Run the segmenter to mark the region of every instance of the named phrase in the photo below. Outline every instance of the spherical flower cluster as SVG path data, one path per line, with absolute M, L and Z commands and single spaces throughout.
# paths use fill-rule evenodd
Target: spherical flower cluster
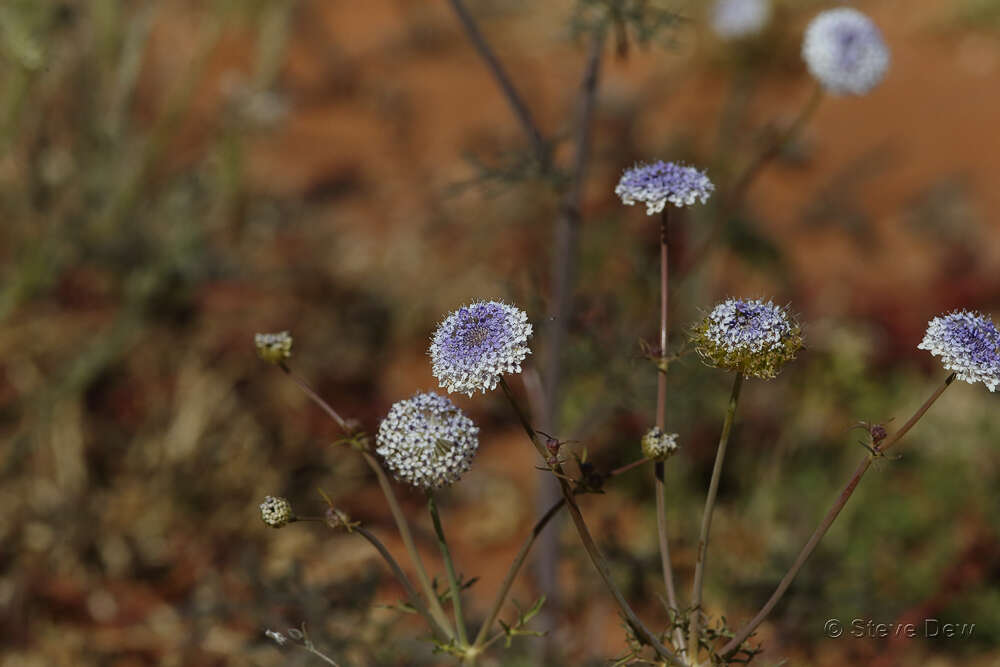
M 428 491 L 455 483 L 469 467 L 478 447 L 478 429 L 469 418 L 446 397 L 430 392 L 419 394 L 394 404 L 380 425 L 376 437 L 377 451 L 397 480 Z
M 884 79 L 890 60 L 889 51 L 877 26 L 864 14 L 854 9 L 843 7 L 822 12 L 813 19 L 806 30 L 802 47 L 802 55 L 810 72 L 829 93 L 864 95 Z
M 521 363 L 530 352 L 527 342 L 532 333 L 532 326 L 527 320 L 527 315 L 519 309 L 501 302 L 474 302 L 451 313 L 438 327 L 433 336 L 429 351 L 432 362 L 432 373 L 448 392 L 461 392 L 470 396 L 476 391 L 494 390 L 502 374 L 521 373 Z
M 733 39 L 745 37 L 760 33 L 770 20 L 772 8 L 770 0 L 717 0 L 713 8 L 711 19 L 711 27 L 718 36 L 724 39 Z
M 785 310 L 769 301 L 736 299 L 729 299 L 716 306 L 706 318 L 694 329 L 692 338 L 700 355 L 710 365 L 766 379 L 775 377 L 783 364 L 794 358 L 803 345 L 800 327 Z
M 265 361 L 276 364 L 290 357 L 293 340 L 288 331 L 274 333 L 259 333 L 255 334 L 254 341 L 258 356 Z
M 929 350 L 932 355 L 939 357 L 945 368 L 956 372 L 956 377 L 971 384 L 982 382 L 992 393 L 1000 384 L 1000 332 L 994 322 L 982 314 L 966 311 L 957 311 L 946 315 L 934 318 L 930 321 L 924 337 L 917 349 Z
M 668 434 L 658 427 L 653 427 L 644 435 L 641 441 L 641 446 L 644 456 L 655 461 L 664 461 L 677 451 L 679 447 L 677 441 L 678 433 Z
M 615 193 L 625 205 L 633 205 L 638 202 L 645 202 L 648 216 L 663 211 L 667 201 L 678 207 L 688 206 L 698 202 L 705 204 L 715 187 L 705 173 L 692 167 L 670 162 L 659 161 L 651 164 L 638 164 L 624 172 L 615 189 Z
M 279 528 L 295 520 L 291 504 L 287 499 L 280 497 L 266 496 L 264 500 L 260 505 L 261 517 L 265 524 L 273 528 Z

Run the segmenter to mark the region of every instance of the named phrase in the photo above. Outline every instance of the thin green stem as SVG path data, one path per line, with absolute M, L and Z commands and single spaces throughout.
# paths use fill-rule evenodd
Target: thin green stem
M 754 618 L 741 629 L 720 651 L 720 655 L 729 656 L 737 652 L 743 643 L 765 619 L 785 593 L 807 560 L 839 514 L 858 485 L 861 479 L 874 460 L 874 456 L 867 456 L 860 463 L 837 499 L 828 511 L 772 595 Z M 953 372 L 918 409 L 902 427 L 881 444 L 875 447 L 876 452 L 880 455 L 900 441 L 906 434 L 924 415 L 931 406 L 953 382 L 956 376 Z
M 549 522 L 565 504 L 565 499 L 560 499 L 538 520 L 513 561 L 502 584 L 492 607 L 477 635 L 473 643 L 474 648 L 485 647 L 485 638 L 492 627 L 504 603 L 512 585 L 533 544 Z
M 451 555 L 445 537 L 441 523 L 435 499 L 432 493 L 428 493 L 428 507 L 433 523 L 434 528 L 445 565 L 449 583 L 458 638 L 461 647 L 465 648 L 469 645 L 466 631 L 461 599 L 461 591 Z
M 430 613 L 436 622 L 444 631 L 448 639 L 454 639 L 455 633 L 432 585 L 414 541 L 406 519 L 401 509 L 390 482 L 380 464 L 370 452 L 362 450 L 361 454 L 375 475 L 388 505 L 407 552 L 416 570 L 418 579 L 428 600 Z M 336 422 L 345 433 L 350 433 L 349 425 L 330 404 L 317 394 L 304 379 L 289 368 L 284 361 L 278 365 L 303 391 L 311 400 Z
M 374 473 L 382 490 L 408 554 L 416 570 L 418 579 L 429 603 L 429 610 L 436 622 L 444 631 L 449 640 L 455 638 L 455 633 L 435 591 L 415 544 L 407 521 L 402 511 L 389 480 L 382 467 L 371 453 L 363 450 L 362 455 Z
M 417 612 L 423 616 L 437 637 L 443 640 L 448 637 L 448 633 L 431 615 L 428 609 L 397 562 L 381 541 L 373 534 L 362 526 L 354 526 L 351 531 L 358 533 L 372 544 L 381 555 L 388 565 L 397 579 L 403 587 L 411 604 Z
M 684 663 L 675 655 L 645 626 L 632 609 L 613 579 L 608 562 L 598 547 L 587 526 L 571 489 L 562 477 L 563 473 L 561 466 L 553 466 L 553 470 L 558 476 L 560 488 L 584 548 L 625 618 L 639 639 L 652 647 L 661 658 L 678 667 L 684 667 Z M 544 461 L 546 458 L 545 447 L 532 427 L 525 411 L 517 401 L 505 380 L 501 377 L 500 384 L 504 392 L 530 440 Z
M 702 592 L 712 518 L 723 465 L 743 381 L 743 374 L 739 371 L 735 377 L 720 438 L 702 519 L 699 540 L 692 594 L 692 611 L 689 626 L 688 649 L 689 660 L 696 661 L 698 656 Z

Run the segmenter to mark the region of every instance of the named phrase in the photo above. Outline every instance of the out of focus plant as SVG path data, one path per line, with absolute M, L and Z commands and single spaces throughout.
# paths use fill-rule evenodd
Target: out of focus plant
M 865 452 L 857 468 L 758 614 L 742 626 L 731 627 L 725 617 L 709 618 L 702 604 L 712 522 L 720 481 L 745 381 L 750 378 L 773 379 L 804 348 L 803 328 L 788 308 L 760 298 L 732 298 L 719 303 L 699 322 L 689 327 L 682 349 L 669 349 L 670 246 L 674 227 L 685 222 L 687 207 L 709 202 L 717 188 L 706 173 L 683 163 L 658 161 L 626 168 L 614 191 L 625 205 L 644 204 L 648 215 L 659 215 L 659 341 L 644 350 L 657 377 L 656 418 L 641 441 L 641 458 L 621 468 L 601 473 L 582 452 L 534 426 L 532 416 L 506 378 L 526 371 L 534 327 L 522 309 L 500 301 L 478 301 L 451 312 L 436 329 L 429 348 L 432 370 L 442 389 L 471 396 L 500 388 L 538 455 L 537 467 L 551 474 L 559 495 L 526 537 L 484 620 L 473 633 L 463 607 L 463 591 L 474 582 L 458 576 L 436 500 L 437 493 L 456 483 L 473 464 L 481 430 L 445 396 L 424 392 L 396 402 L 375 432 L 375 445 L 358 424 L 345 419 L 289 367 L 291 341 L 287 334 L 258 334 L 258 354 L 287 373 L 344 431 L 343 442 L 358 452 L 376 475 L 418 579 L 415 587 L 380 540 L 328 502 L 325 521 L 328 526 L 361 534 L 378 550 L 408 595 L 398 608 L 421 615 L 437 651 L 454 657 L 459 663 L 474 664 L 496 643 L 538 634 L 530 625 L 545 603 L 544 596 L 506 622 L 499 619 L 510 589 L 537 537 L 564 506 L 568 512 L 586 554 L 621 612 L 629 651 L 614 664 L 720 665 L 750 662 L 762 649 L 751 642 L 755 631 L 783 596 L 873 464 L 880 463 L 956 379 L 983 384 L 992 392 L 1000 385 L 1000 331 L 987 315 L 962 310 L 932 319 L 920 347 L 938 357 L 948 373 L 911 417 L 892 433 L 883 423 L 862 420 Z M 732 374 L 733 380 L 702 515 L 690 598 L 684 603 L 675 586 L 666 519 L 665 465 L 677 450 L 677 434 L 667 433 L 667 379 L 672 363 L 694 350 L 707 365 Z M 665 606 L 669 620 L 665 628 L 651 628 L 641 619 L 614 578 L 608 560 L 579 508 L 580 495 L 602 493 L 606 483 L 625 472 L 652 463 Z M 817 84 L 796 120 L 749 160 L 741 172 L 718 188 L 724 210 L 736 206 L 762 168 L 792 141 L 824 95 L 864 95 L 875 87 L 888 72 L 889 52 L 873 22 L 855 9 L 837 9 L 819 14 L 806 30 L 801 53 Z M 641 43 L 678 18 L 652 3 L 587 0 L 578 5 L 577 26 L 592 36 L 591 49 L 580 96 L 575 161 L 564 187 L 563 219 L 571 230 L 579 220 L 579 186 L 588 155 L 588 128 L 605 34 L 617 34 L 619 54 L 627 57 L 630 34 Z M 551 148 L 463 2 L 451 0 L 451 5 L 500 86 L 534 148 L 541 172 L 553 169 Z M 425 493 L 448 587 L 440 591 L 417 550 L 384 467 L 399 481 Z M 269 496 L 261 506 L 262 518 L 272 528 L 301 520 L 284 501 Z M 556 246 L 557 289 L 568 289 L 571 246 Z M 764 4 L 741 8 L 755 14 L 753 33 L 766 23 Z M 716 8 L 729 16 L 727 31 L 740 7 L 734 1 Z M 555 295 L 556 310 L 566 307 L 565 293 Z M 268 631 L 268 636 L 284 645 L 284 636 Z M 558 372 L 541 380 L 557 385 Z M 559 355 L 558 344 L 548 354 Z

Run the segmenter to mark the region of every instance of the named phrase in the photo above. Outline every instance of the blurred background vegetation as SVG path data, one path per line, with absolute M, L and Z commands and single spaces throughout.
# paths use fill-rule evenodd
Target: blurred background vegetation
M 316 644 L 344 665 L 446 665 L 419 636 L 417 621 L 388 608 L 402 595 L 367 542 L 306 524 L 275 532 L 262 525 L 256 507 L 265 494 L 286 495 L 303 515 L 322 511 L 321 488 L 398 551 L 401 546 L 373 479 L 354 452 L 331 445 L 339 433 L 280 372 L 255 360 L 252 333 L 289 328 L 296 339 L 294 364 L 339 410 L 373 428 L 393 401 L 435 386 L 426 356 L 427 337 L 445 312 L 476 298 L 508 298 L 529 311 L 542 341 L 550 326 L 553 231 L 572 156 L 573 111 L 595 2 L 468 2 L 552 145 L 554 169 L 540 174 L 531 146 L 446 3 L 426 0 L 0 1 L 0 665 L 306 665 L 313 657 L 272 644 L 262 630 L 306 626 Z M 1000 132 L 1000 1 L 874 0 L 857 4 L 881 26 L 894 57 L 887 80 L 868 97 L 826 99 L 798 138 L 758 178 L 737 210 L 710 204 L 675 224 L 674 336 L 725 296 L 764 296 L 792 304 L 804 323 L 808 349 L 776 381 L 748 383 L 720 492 L 706 590 L 707 610 L 741 624 L 764 602 L 863 453 L 852 423 L 906 417 L 944 376 L 936 361 L 916 348 L 928 318 L 956 307 L 1000 311 Z M 578 439 L 601 469 L 633 461 L 653 413 L 655 374 L 640 345 L 656 339 L 657 226 L 641 209 L 622 207 L 611 192 L 622 168 L 637 160 L 682 159 L 705 166 L 721 188 L 800 111 L 812 86 L 797 53 L 803 25 L 825 3 L 785 1 L 762 36 L 732 44 L 710 35 L 701 3 L 666 5 L 683 16 L 640 36 L 632 25 L 604 48 L 593 125 L 593 151 L 582 196 L 577 282 L 567 319 L 560 437 Z M 870 474 L 759 636 L 766 648 L 760 664 L 995 665 L 1000 658 L 999 422 L 995 394 L 959 382 L 899 448 L 903 456 Z M 469 475 L 441 499 L 461 571 L 480 578 L 469 593 L 472 617 L 481 618 L 535 514 L 536 460 L 499 395 L 457 400 L 482 426 L 482 449 Z M 668 425 L 680 433 L 683 451 L 668 464 L 672 550 L 684 593 L 692 573 L 697 527 L 730 380 L 689 355 L 671 368 Z M 521 639 L 491 664 L 599 665 L 625 648 L 620 624 L 571 527 L 556 526 L 562 546 L 549 639 Z M 645 468 L 615 480 L 606 496 L 585 497 L 583 509 L 641 615 L 662 623 L 651 477 Z M 829 618 L 977 623 L 972 639 L 896 641 L 823 637 Z M 429 559 L 434 546 L 419 495 L 399 489 Z M 527 573 L 514 590 L 521 602 L 533 600 L 541 583 Z

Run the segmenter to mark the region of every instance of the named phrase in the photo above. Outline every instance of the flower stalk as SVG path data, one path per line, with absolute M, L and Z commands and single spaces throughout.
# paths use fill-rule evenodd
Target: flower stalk
M 744 642 L 766 618 L 783 596 L 807 560 L 846 504 L 876 456 L 880 456 L 902 439 L 906 434 L 924 415 L 931 406 L 955 380 L 957 373 L 952 373 L 946 379 L 898 431 L 874 448 L 876 453 L 865 457 L 859 464 L 847 484 L 820 523 L 788 571 L 779 583 L 774 592 L 755 617 L 736 633 L 732 639 L 723 647 L 719 654 L 725 657 L 736 653 Z
M 657 375 L 656 426 L 662 432 L 666 430 L 665 419 L 667 386 L 666 382 L 668 339 L 669 309 L 669 208 L 665 207 L 661 214 L 660 237 L 660 335 L 659 343 L 660 357 Z M 678 606 L 669 548 L 666 512 L 665 481 L 665 465 L 663 461 L 656 461 L 653 472 L 658 541 L 663 577 L 669 610 L 673 616 L 678 612 Z M 676 640 L 682 639 L 678 630 Z M 676 646 L 683 646 L 682 641 L 678 641 Z
M 744 377 L 742 372 L 737 372 L 735 377 L 719 442 L 703 513 L 699 539 L 691 602 L 692 612 L 689 625 L 688 654 L 691 660 L 696 660 L 698 653 L 703 582 L 712 520 L 723 465 L 740 395 Z
M 571 489 L 566 481 L 560 465 L 551 466 L 559 481 L 560 488 L 574 524 L 587 553 L 623 615 L 639 639 L 653 648 L 659 656 L 669 663 L 678 667 L 684 667 L 684 663 L 659 640 L 642 622 L 635 613 L 614 581 L 607 561 L 594 540 L 584 519 Z M 518 402 L 504 378 L 500 378 L 499 383 L 529 438 L 543 460 L 547 459 L 545 447 L 532 427 L 526 412 Z
M 458 641 L 461 649 L 468 649 L 468 641 L 461 599 L 461 589 L 452 558 L 443 530 L 439 515 L 437 505 L 433 493 L 427 492 L 428 507 L 444 562 L 449 583 Z
M 401 509 L 390 482 L 378 460 L 368 450 L 361 450 L 362 456 L 375 475 L 388 505 L 407 552 L 416 571 L 418 579 L 428 601 L 429 611 L 436 623 L 449 639 L 455 638 L 455 634 L 434 590 L 414 541 L 406 519 Z M 350 432 L 349 425 L 329 403 L 316 393 L 306 381 L 291 370 L 284 361 L 278 365 L 304 392 L 313 402 L 335 421 L 346 434 Z

